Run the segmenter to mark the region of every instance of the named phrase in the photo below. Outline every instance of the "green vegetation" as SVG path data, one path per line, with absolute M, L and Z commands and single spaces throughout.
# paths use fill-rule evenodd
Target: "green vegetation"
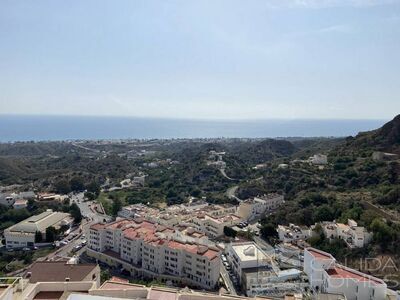
M 225 236 L 230 237 L 231 237 L 235 238 L 237 234 L 237 232 L 233 229 L 230 227 L 225 226 L 224 228 L 224 232 Z
M 317 222 L 337 220 L 344 223 L 349 217 L 373 232 L 373 241 L 368 248 L 349 252 L 340 240 L 330 242 L 322 233 L 310 240 L 310 244 L 333 253 L 339 258 L 357 255 L 390 255 L 400 261 L 400 250 L 396 246 L 400 238 L 400 161 L 376 161 L 371 158 L 374 151 L 386 151 L 400 154 L 400 115 L 380 129 L 344 139 L 311 138 L 269 139 L 172 140 L 126 141 L 119 143 L 80 142 L 79 144 L 67 142 L 0 144 L 0 183 L 4 185 L 19 183 L 24 190 L 35 188 L 41 191 L 54 191 L 62 193 L 86 191 L 85 196 L 102 204 L 106 213 L 115 216 L 122 205 L 140 203 L 160 207 L 186 202 L 190 196 L 203 197 L 210 203 L 237 203 L 226 196 L 226 191 L 233 186 L 239 186 L 236 194 L 241 200 L 270 192 L 285 193 L 286 204 L 274 214 L 263 218 L 261 232 L 263 237 L 274 243 L 277 237 L 275 229 L 278 224 L 312 225 Z M 0 230 L 47 208 L 71 213 L 77 223 L 81 218 L 79 207 L 65 203 L 61 205 L 29 203 L 29 208 L 16 211 L 5 207 L 0 207 Z M 121 187 L 120 181 L 140 175 L 146 174 L 145 186 L 101 192 L 102 188 Z M 225 172 L 232 180 L 223 176 L 216 166 L 207 164 L 211 150 L 227 152 L 223 156 L 226 166 Z M 306 160 L 311 155 L 322 152 L 328 154 L 329 164 L 321 167 L 294 160 Z M 232 237 L 236 234 L 227 228 L 225 234 Z M 263 164 L 264 168 L 254 169 L 255 164 Z M 288 168 L 278 168 L 281 163 L 288 164 Z

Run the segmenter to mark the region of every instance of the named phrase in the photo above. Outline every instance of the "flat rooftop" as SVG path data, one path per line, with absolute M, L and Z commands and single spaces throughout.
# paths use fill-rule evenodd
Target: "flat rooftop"
M 270 260 L 270 257 L 263 251 L 255 244 L 255 243 L 251 242 L 249 243 L 233 244 L 232 247 L 233 250 L 240 260 L 244 262 L 246 261 L 261 260 Z
M 27 270 L 26 275 L 30 273 L 29 280 L 30 283 L 43 282 L 64 282 L 68 277 L 72 281 L 81 281 L 93 271 L 97 266 L 96 264 L 68 264 L 64 261 L 45 261 L 41 262 L 37 261 Z

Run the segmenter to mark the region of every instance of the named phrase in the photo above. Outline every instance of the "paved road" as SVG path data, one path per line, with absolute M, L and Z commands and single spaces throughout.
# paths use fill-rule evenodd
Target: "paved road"
M 237 179 L 230 178 L 226 173 L 224 168 L 221 168 L 219 169 L 223 177 L 227 178 L 229 180 L 234 181 Z
M 229 292 L 233 295 L 237 295 L 236 289 L 235 288 L 232 282 L 228 272 L 227 271 L 224 265 L 221 265 L 221 267 L 220 274 Z
M 79 226 L 76 227 L 71 231 L 70 236 L 75 234 L 74 238 L 69 241 L 68 240 L 68 244 L 57 249 L 53 252 L 44 257 L 39 258 L 38 261 L 54 260 L 57 257 L 68 257 L 73 250 L 75 246 L 80 245 L 88 236 L 90 226 L 95 223 L 112 220 L 110 216 L 100 214 L 90 208 L 94 201 L 84 201 L 84 193 L 79 193 L 71 196 L 71 204 L 75 203 L 80 207 L 81 213 L 84 218 Z M 13 276 L 17 276 L 23 274 L 27 268 L 25 268 L 18 271 L 13 272 Z M 84 252 L 86 247 L 84 247 L 75 253 L 76 256 L 80 256 Z
M 82 216 L 86 218 L 89 218 L 90 221 L 95 221 L 92 223 L 104 222 L 104 219 L 109 222 L 111 219 L 111 217 L 105 214 L 100 214 L 96 211 L 94 209 L 92 210 L 91 206 L 96 203 L 93 201 L 84 201 L 84 193 L 77 193 L 79 194 L 75 194 L 70 197 L 71 201 L 71 204 L 76 203 L 80 209 L 81 211 Z
M 227 189 L 226 194 L 227 197 L 231 199 L 235 199 L 240 202 L 242 201 L 242 200 L 238 198 L 235 194 L 237 190 L 239 187 L 240 186 L 236 185 L 234 186 L 233 186 Z

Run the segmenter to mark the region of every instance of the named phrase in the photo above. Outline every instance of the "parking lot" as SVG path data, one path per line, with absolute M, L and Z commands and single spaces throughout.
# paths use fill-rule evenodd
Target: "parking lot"
M 234 295 L 241 295 L 240 290 L 239 281 L 235 274 L 233 272 L 231 267 L 228 262 L 226 257 L 225 254 L 221 254 L 221 260 L 222 264 L 221 269 L 221 276 L 223 279 L 230 293 Z

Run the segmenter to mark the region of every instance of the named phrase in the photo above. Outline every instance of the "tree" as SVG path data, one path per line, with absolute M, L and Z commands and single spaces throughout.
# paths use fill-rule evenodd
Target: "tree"
M 113 200 L 112 211 L 113 215 L 116 216 L 122 207 L 122 203 L 120 199 L 119 198 L 115 198 L 117 199 Z
M 93 181 L 87 185 L 86 188 L 88 192 L 92 193 L 98 197 L 100 193 L 100 185 L 95 181 Z
M 82 215 L 79 206 L 75 203 L 73 203 L 70 207 L 69 211 L 71 215 L 74 219 L 75 224 L 76 223 L 80 223 L 82 219 Z
M 55 183 L 55 189 L 57 193 L 63 194 L 67 194 L 71 192 L 71 188 L 69 182 L 67 180 L 63 179 L 58 181 Z
M 97 198 L 96 194 L 95 194 L 91 192 L 85 192 L 84 195 L 89 201 L 94 200 Z
M 101 283 L 103 283 L 105 281 L 109 280 L 111 277 L 111 275 L 108 269 L 101 269 L 100 277 L 101 279 Z
M 332 221 L 334 218 L 334 214 L 332 209 L 329 205 L 325 204 L 319 207 L 318 207 L 315 213 L 315 222 L 328 221 Z
M 278 235 L 278 234 L 275 227 L 272 223 L 268 223 L 264 225 L 263 225 L 261 229 L 261 235 L 265 238 L 269 240 L 272 238 L 277 237 Z
M 372 222 L 370 226 L 373 232 L 373 237 L 376 242 L 381 246 L 381 248 L 385 250 L 389 246 L 390 242 L 392 242 L 394 234 L 392 228 L 385 222 L 381 219 L 377 218 L 372 221 Z
M 41 243 L 43 239 L 42 233 L 40 231 L 36 231 L 35 234 L 35 243 Z
M 70 181 L 70 186 L 72 191 L 80 192 L 84 190 L 85 188 L 85 186 L 82 178 L 75 176 L 77 177 L 73 177 Z
M 54 242 L 56 239 L 57 233 L 56 229 L 52 226 L 51 226 L 47 228 L 46 229 L 46 242 Z
M 225 236 L 230 237 L 231 237 L 235 238 L 237 234 L 237 233 L 234 229 L 230 228 L 232 227 L 224 226 L 224 232 Z

